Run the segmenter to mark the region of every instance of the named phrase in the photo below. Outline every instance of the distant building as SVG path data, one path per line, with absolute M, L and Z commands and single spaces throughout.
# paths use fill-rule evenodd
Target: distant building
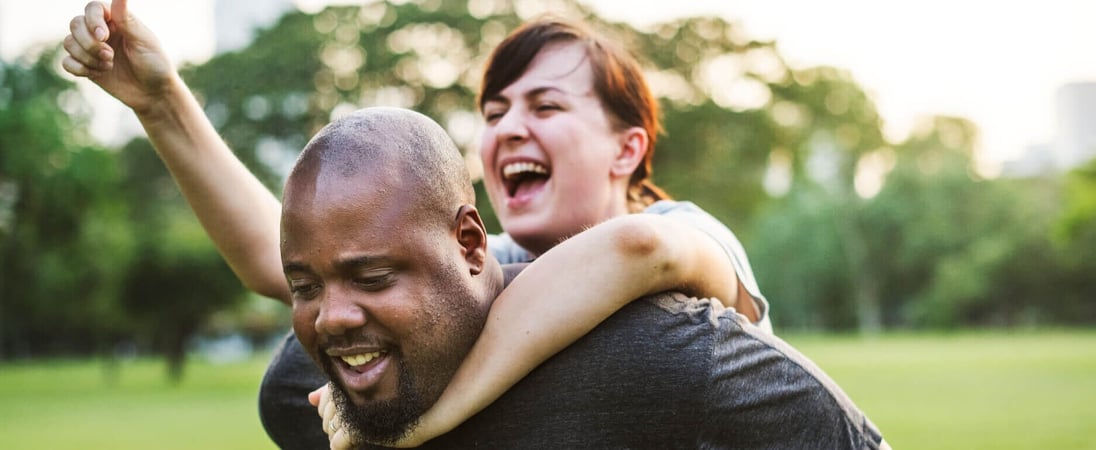
M 1056 123 L 1054 148 L 1056 167 L 1062 170 L 1068 170 L 1096 158 L 1096 82 L 1067 84 L 1059 89 L 1055 99 Z
M 216 54 L 242 49 L 251 43 L 257 30 L 273 25 L 280 18 L 285 14 L 297 8 L 293 0 L 214 0 L 214 9 L 215 31 L 216 35 L 215 50 Z
M 1054 146 L 1048 143 L 1032 145 L 1026 147 L 1024 152 L 1020 157 L 1004 162 L 1001 166 L 1001 174 L 1009 177 L 1022 178 L 1033 177 L 1052 174 L 1057 170 L 1055 161 Z
M 1004 163 L 1001 168 L 1002 175 L 1014 177 L 1028 177 L 1065 172 L 1096 158 L 1096 82 L 1079 82 L 1065 85 L 1058 89 L 1054 98 L 1055 112 L 1055 122 L 1054 135 L 1051 142 L 1028 146 L 1024 154 L 1018 158 Z

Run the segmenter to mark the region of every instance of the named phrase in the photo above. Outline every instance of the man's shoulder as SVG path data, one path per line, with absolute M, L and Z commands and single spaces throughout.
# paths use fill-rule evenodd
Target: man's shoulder
M 679 361 L 675 362 L 697 370 L 689 379 L 679 381 L 693 383 L 704 400 L 697 410 L 705 424 L 696 428 L 703 431 L 700 440 L 717 447 L 724 444 L 795 446 L 797 442 L 819 442 L 825 448 L 875 448 L 881 442 L 881 433 L 832 379 L 808 357 L 782 339 L 750 323 L 748 319 L 716 301 L 667 292 L 645 297 L 628 308 L 639 310 L 635 319 L 652 323 L 669 342 L 704 342 L 708 347 L 685 355 L 705 361 L 700 365 Z M 661 345 L 638 342 L 638 346 Z M 746 428 L 755 432 L 743 434 Z
M 635 319 L 642 319 L 649 327 L 652 323 L 661 326 L 685 330 L 694 333 L 706 333 L 717 339 L 733 335 L 742 338 L 753 338 L 756 333 L 760 339 L 772 334 L 759 328 L 746 317 L 738 313 L 732 308 L 726 308 L 719 299 L 693 297 L 679 292 L 667 291 L 639 298 L 625 308 L 640 310 L 633 313 Z
M 446 445 L 463 447 L 472 442 L 485 446 L 535 448 L 693 448 L 697 435 L 696 428 L 697 418 L 681 411 L 698 411 L 703 404 L 704 385 L 711 368 L 711 332 L 696 332 L 704 327 L 686 314 L 679 314 L 674 302 L 692 303 L 688 297 L 661 293 L 631 302 L 588 334 L 542 364 L 493 404 L 460 428 Z M 637 430 L 636 423 L 648 424 Z

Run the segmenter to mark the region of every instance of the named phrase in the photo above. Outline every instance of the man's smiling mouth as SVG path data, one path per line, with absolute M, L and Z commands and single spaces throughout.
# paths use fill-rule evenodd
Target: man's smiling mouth
M 381 356 L 385 352 L 378 351 L 353 355 L 348 355 L 340 356 L 339 358 L 352 368 L 356 368 L 364 365 Z

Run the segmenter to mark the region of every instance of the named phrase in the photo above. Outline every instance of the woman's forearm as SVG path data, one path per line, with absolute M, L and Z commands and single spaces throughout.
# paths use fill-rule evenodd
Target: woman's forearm
M 737 293 L 737 280 L 729 261 L 713 240 L 692 228 L 667 218 L 650 215 L 632 215 L 611 220 L 580 233 L 548 251 L 522 271 L 495 301 L 482 334 L 438 402 L 423 417 L 420 428 L 415 431 L 415 439 L 428 439 L 450 430 L 492 402 L 537 366 L 587 333 L 626 304 L 642 296 L 668 290 L 680 290 L 693 295 L 734 297 Z
M 246 287 L 256 292 L 289 303 L 288 291 L 280 264 L 279 241 L 280 204 L 273 194 L 244 166 L 219 136 L 185 83 L 176 74 L 164 92 L 162 100 L 136 113 L 152 143 L 204 228 L 228 263 Z

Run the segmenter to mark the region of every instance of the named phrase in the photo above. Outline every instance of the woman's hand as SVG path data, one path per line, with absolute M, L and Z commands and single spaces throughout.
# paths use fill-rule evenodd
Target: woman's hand
M 68 55 L 62 60 L 62 67 L 71 74 L 88 78 L 139 114 L 148 112 L 177 80 L 177 74 L 169 59 L 162 49 L 155 35 L 133 15 L 127 12 L 127 0 L 116 0 L 108 6 L 100 1 L 88 2 L 83 15 L 74 17 L 70 23 L 70 33 L 64 40 L 63 45 Z
M 331 398 L 329 385 L 325 385 L 310 393 L 308 397 L 309 401 L 312 405 L 317 407 L 318 413 L 322 419 L 323 429 L 329 438 L 331 450 L 351 450 L 355 445 L 352 441 L 348 433 L 339 421 L 337 410 L 334 403 Z

